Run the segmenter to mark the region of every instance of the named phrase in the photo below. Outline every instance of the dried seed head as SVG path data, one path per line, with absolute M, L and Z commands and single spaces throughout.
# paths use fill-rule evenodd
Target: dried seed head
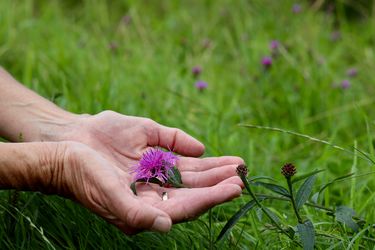
M 240 164 L 239 166 L 238 164 L 236 171 L 239 176 L 247 176 L 248 172 L 248 169 L 246 165 L 244 164 Z
M 297 173 L 295 166 L 291 163 L 286 163 L 282 168 L 282 169 L 281 173 L 287 178 L 289 178 L 295 175 L 296 171 Z

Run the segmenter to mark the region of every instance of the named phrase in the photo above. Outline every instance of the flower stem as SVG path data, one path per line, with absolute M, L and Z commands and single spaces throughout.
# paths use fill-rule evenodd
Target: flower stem
M 293 187 L 291 182 L 291 178 L 290 177 L 286 177 L 287 182 L 290 194 L 290 199 L 292 203 L 293 209 L 299 223 L 302 224 L 303 224 L 303 221 L 299 214 L 298 209 L 295 202 L 293 191 Z
M 296 242 L 290 234 L 282 228 L 279 224 L 270 214 L 267 210 L 260 202 L 257 197 L 253 192 L 250 187 L 249 183 L 245 175 L 239 174 L 240 177 L 245 186 L 245 187 L 258 206 L 264 213 L 273 223 L 279 230 L 294 242 L 300 246 L 303 246 L 298 242 Z

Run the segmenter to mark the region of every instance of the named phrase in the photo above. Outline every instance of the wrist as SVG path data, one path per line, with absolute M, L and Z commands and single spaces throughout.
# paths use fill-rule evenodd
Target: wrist
M 46 193 L 54 193 L 57 187 L 56 179 L 59 179 L 59 174 L 61 171 L 66 145 L 63 143 L 48 142 L 48 143 L 37 142 L 33 143 L 0 143 L 0 189 L 12 189 L 38 191 Z
M 35 125 L 38 129 L 38 133 L 30 141 L 66 141 L 70 140 L 71 135 L 72 131 L 76 131 L 80 128 L 83 123 L 84 119 L 91 116 L 87 114 L 83 114 L 79 115 L 71 113 L 64 111 L 63 113 L 45 118 L 41 119 L 35 119 Z

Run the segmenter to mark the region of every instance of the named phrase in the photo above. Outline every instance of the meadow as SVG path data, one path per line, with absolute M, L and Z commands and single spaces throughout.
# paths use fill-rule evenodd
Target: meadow
M 375 102 L 375 5 L 370 0 L 365 6 L 357 1 L 330 1 L 331 6 L 324 1 L 222 0 L 163 1 L 29 0 L 1 0 L 0 5 L 0 64 L 25 85 L 71 112 L 94 114 L 104 110 L 112 110 L 128 115 L 148 117 L 162 124 L 183 129 L 207 145 L 205 156 L 234 155 L 242 157 L 248 166 L 250 179 L 287 187 L 287 183 L 280 172 L 283 165 L 290 162 L 296 166 L 298 176 L 317 170 L 323 170 L 316 174 L 308 202 L 314 206 L 303 206 L 299 212 L 302 217 L 310 219 L 315 229 L 315 249 L 375 249 L 375 111 L 373 107 Z M 212 209 L 196 220 L 176 225 L 167 234 L 144 232 L 134 236 L 127 236 L 73 202 L 56 196 L 48 196 L 38 193 L 3 190 L 0 194 L 0 249 L 298 249 L 298 245 L 285 235 L 256 207 L 245 214 L 220 241 L 216 240 L 227 221 L 251 199 L 246 189 L 241 197 Z M 290 204 L 280 199 L 267 199 L 262 202 L 285 229 L 293 230 L 298 223 Z M 253 190 L 258 193 L 281 197 L 267 186 L 253 184 Z M 340 219 L 335 212 L 344 206 L 354 213 Z M 197 81 L 204 81 L 206 85 L 196 86 Z M 300 235 L 295 235 L 295 241 L 300 242 Z M 321 189 L 319 197 L 312 198 Z

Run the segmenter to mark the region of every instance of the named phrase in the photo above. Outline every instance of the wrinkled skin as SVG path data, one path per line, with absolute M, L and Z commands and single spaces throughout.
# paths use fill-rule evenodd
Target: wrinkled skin
M 149 119 L 122 115 L 111 111 L 106 111 L 93 116 L 81 116 L 67 127 L 59 136 L 52 139 L 58 141 L 74 141 L 67 142 L 64 151 L 64 162 L 55 175 L 62 179 L 62 184 L 57 184 L 59 192 L 76 200 L 128 234 L 133 234 L 143 230 L 169 231 L 172 223 L 177 223 L 195 218 L 211 207 L 237 197 L 241 194 L 242 182 L 236 175 L 235 170 L 238 164 L 243 164 L 242 158 L 229 156 L 205 158 L 194 158 L 204 154 L 204 146 L 200 142 L 178 129 L 165 127 Z M 177 166 L 181 173 L 183 182 L 188 188 L 177 189 L 160 187 L 153 184 L 137 184 L 137 196 L 134 195 L 129 187 L 132 181 L 131 169 L 147 149 L 155 146 L 164 147 L 182 155 L 179 160 Z M 162 201 L 161 195 L 165 190 L 168 194 L 169 200 Z M 157 216 L 166 220 L 156 220 Z

